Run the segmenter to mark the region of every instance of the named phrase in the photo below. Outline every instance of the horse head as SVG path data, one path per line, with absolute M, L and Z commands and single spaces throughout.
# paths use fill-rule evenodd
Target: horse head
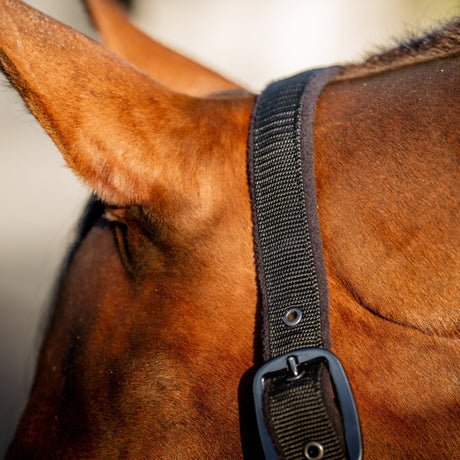
M 246 160 L 248 132 L 255 96 L 217 74 L 151 40 L 130 23 L 123 12 L 107 0 L 87 0 L 87 7 L 107 46 L 100 45 L 17 0 L 0 0 L 0 66 L 61 152 L 67 164 L 95 195 L 81 233 L 60 281 L 52 317 L 41 351 L 32 392 L 7 458 L 107 458 L 119 456 L 138 458 L 257 458 L 249 383 L 259 359 L 256 341 L 258 296 L 253 251 L 251 209 Z M 457 22 L 414 51 L 398 51 L 362 65 L 345 67 L 320 95 L 315 122 L 315 166 L 318 208 L 329 287 L 331 334 L 335 352 L 347 369 L 360 413 L 366 454 L 371 458 L 413 458 L 416 452 L 428 457 L 453 458 L 460 448 L 458 428 L 458 282 L 458 130 L 459 26 Z

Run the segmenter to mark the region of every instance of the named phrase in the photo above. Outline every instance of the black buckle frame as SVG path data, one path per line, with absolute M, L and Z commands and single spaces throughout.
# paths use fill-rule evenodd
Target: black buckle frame
M 350 460 L 362 460 L 362 446 L 361 433 L 358 415 L 351 388 L 342 365 L 332 352 L 319 348 L 309 348 L 294 351 L 275 358 L 267 362 L 257 371 L 253 383 L 253 388 L 255 408 L 259 433 L 265 454 L 266 460 L 278 460 L 278 454 L 264 422 L 263 402 L 263 394 L 266 378 L 283 372 L 290 371 L 291 375 L 288 380 L 302 378 L 303 374 L 298 372 L 298 368 L 320 360 L 326 363 L 340 408 L 343 420 L 344 434 L 347 451 Z

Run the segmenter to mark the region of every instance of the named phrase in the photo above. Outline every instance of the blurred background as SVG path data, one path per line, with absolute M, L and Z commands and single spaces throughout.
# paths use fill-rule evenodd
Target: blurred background
M 260 91 L 269 81 L 307 68 L 359 60 L 368 54 L 390 46 L 411 34 L 426 30 L 460 13 L 459 0 L 136 0 L 131 0 L 132 16 L 139 26 L 161 41 L 254 91 Z M 5 80 L 0 78 L 0 399 L 0 458 L 5 451 L 29 392 L 34 366 L 45 321 L 49 297 L 60 263 L 73 236 L 73 229 L 89 193 L 65 166 L 60 154 Z M 97 39 L 79 0 L 29 0 L 29 4 L 92 37 Z

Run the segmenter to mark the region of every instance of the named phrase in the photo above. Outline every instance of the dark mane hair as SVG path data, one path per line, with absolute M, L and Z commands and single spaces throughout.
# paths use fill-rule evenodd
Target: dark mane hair
M 460 17 L 454 19 L 441 28 L 416 38 L 413 37 L 401 43 L 394 48 L 371 55 L 362 63 L 345 65 L 342 72 L 335 80 L 342 80 L 359 78 L 409 65 L 434 59 L 452 56 L 460 53 Z

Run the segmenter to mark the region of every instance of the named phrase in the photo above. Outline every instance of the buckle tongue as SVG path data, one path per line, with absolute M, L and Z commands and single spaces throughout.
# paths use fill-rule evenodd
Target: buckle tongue
M 255 408 L 259 433 L 265 454 L 266 460 L 275 460 L 279 457 L 264 421 L 263 400 L 263 392 L 265 387 L 266 379 L 288 371 L 290 375 L 286 380 L 290 382 L 302 378 L 305 373 L 302 368 L 314 362 L 323 361 L 327 365 L 343 421 L 345 442 L 350 460 L 360 460 L 362 456 L 362 444 L 359 420 L 356 407 L 350 386 L 343 367 L 339 361 L 332 352 L 319 348 L 310 348 L 293 351 L 275 358 L 264 364 L 256 373 L 253 383 L 253 388 Z

